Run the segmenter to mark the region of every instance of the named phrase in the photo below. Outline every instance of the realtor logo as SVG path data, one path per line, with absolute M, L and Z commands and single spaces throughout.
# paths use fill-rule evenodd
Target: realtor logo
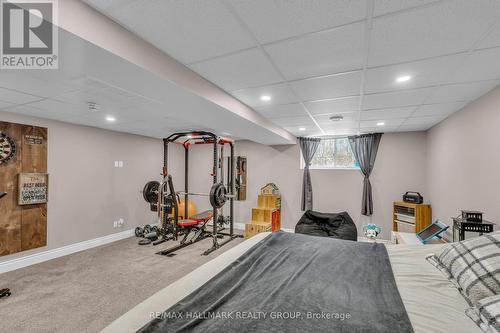
M 58 40 L 56 16 L 56 1 L 48 0 L 31 1 L 27 0 L 22 1 L 18 0 L 0 0 L 1 14 L 1 57 L 0 68 L 5 69 L 58 69 L 58 59 L 57 55 L 58 47 Z

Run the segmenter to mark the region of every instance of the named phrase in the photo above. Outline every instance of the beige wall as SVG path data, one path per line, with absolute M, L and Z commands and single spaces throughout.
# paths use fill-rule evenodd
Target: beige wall
M 459 215 L 461 209 L 481 210 L 485 212 L 485 218 L 500 222 L 500 201 L 498 193 L 500 186 L 500 88 L 497 88 L 450 117 L 429 131 L 427 143 L 427 186 L 430 200 L 433 206 L 433 216 L 440 219 L 447 224 L 451 225 L 451 217 Z
M 384 238 L 390 238 L 392 211 L 392 201 L 401 199 L 403 193 L 409 190 L 420 191 L 425 196 L 425 179 L 426 137 L 424 132 L 385 134 L 382 139 L 376 163 L 371 179 L 374 193 L 374 213 L 372 222 L 382 226 Z M 302 214 L 300 210 L 302 171 L 300 167 L 300 153 L 297 145 L 281 146 L 266 146 L 247 141 L 239 141 L 236 145 L 236 154 L 248 157 L 248 175 L 247 200 L 235 203 L 235 222 L 244 223 L 250 220 L 252 207 L 256 206 L 257 197 L 260 187 L 269 182 L 275 182 L 282 192 L 282 227 L 293 229 Z M 371 221 L 360 214 L 363 178 L 358 170 L 311 170 L 314 194 L 314 209 L 325 212 L 333 212 L 348 211 L 358 226 L 360 233 L 362 225 Z M 211 148 L 198 146 L 192 148 L 190 164 L 191 190 L 207 192 L 210 188 L 210 173 Z M 194 198 L 199 210 L 210 208 L 207 198 Z
M 0 262 L 22 256 L 79 242 L 135 228 L 135 226 L 153 222 L 154 216 L 142 198 L 141 191 L 146 181 L 160 178 L 162 163 L 162 141 L 144 137 L 87 127 L 0 112 L 0 120 L 48 127 L 48 169 L 50 176 L 48 212 L 48 245 L 45 247 L 8 256 L 0 257 Z M 121 228 L 113 228 L 113 221 L 120 218 L 125 219 L 125 225 Z M 181 173 L 177 158 L 171 169 L 173 174 Z M 114 160 L 124 160 L 124 168 L 114 168 Z M 171 151 L 172 156 L 176 155 L 177 151 Z

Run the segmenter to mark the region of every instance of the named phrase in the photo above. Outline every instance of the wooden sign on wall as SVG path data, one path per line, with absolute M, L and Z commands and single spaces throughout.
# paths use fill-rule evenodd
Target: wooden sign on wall
M 19 186 L 19 180 L 24 177 L 20 174 L 47 174 L 47 128 L 10 123 L 0 121 L 0 191 L 8 194 L 0 199 L 0 256 L 40 247 L 45 246 L 47 237 L 47 203 L 41 203 L 35 204 L 33 200 L 30 204 L 20 205 L 18 201 L 20 195 Z M 37 199 L 41 199 L 40 190 L 35 190 Z
M 20 173 L 18 181 L 18 205 L 25 205 L 47 203 L 48 199 L 48 174 L 44 173 Z

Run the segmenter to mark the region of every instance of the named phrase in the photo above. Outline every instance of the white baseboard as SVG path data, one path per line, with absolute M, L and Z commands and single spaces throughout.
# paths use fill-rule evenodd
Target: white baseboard
M 117 233 L 81 242 L 33 254 L 10 260 L 0 263 L 0 274 L 39 263 L 85 250 L 102 245 L 110 243 L 133 236 L 134 236 L 134 228 Z
M 43 262 L 85 250 L 117 241 L 123 239 L 134 236 L 134 228 L 117 233 L 69 245 L 58 248 L 36 253 L 13 259 L 0 263 L 0 274 Z M 234 223 L 234 229 L 245 230 L 245 223 Z M 282 228 L 283 231 L 294 233 L 293 229 Z

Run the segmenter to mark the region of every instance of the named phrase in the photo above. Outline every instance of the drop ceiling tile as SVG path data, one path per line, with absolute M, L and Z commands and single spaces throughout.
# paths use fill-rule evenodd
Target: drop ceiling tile
M 356 71 L 341 74 L 337 74 L 290 82 L 292 87 L 299 97 L 303 100 L 309 101 L 323 99 L 329 99 L 355 95 L 359 95 L 361 85 L 362 71 Z
M 240 0 L 230 2 L 238 14 L 252 31 L 261 43 L 265 43 L 333 27 L 364 19 L 367 12 L 367 2 L 363 0 L 348 1 L 342 0 L 287 1 L 251 0 L 253 1 Z
M 272 118 L 277 118 L 297 116 L 301 116 L 308 115 L 304 109 L 301 105 L 297 103 L 292 104 L 287 104 L 270 106 L 257 108 L 256 111 L 267 117 Z
M 318 136 L 322 135 L 321 131 L 319 130 L 317 126 L 313 125 L 314 126 L 302 127 L 306 129 L 304 130 L 300 130 L 298 126 L 290 127 L 284 127 L 284 129 L 288 131 L 294 135 L 299 137 L 302 136 Z
M 252 107 L 256 107 L 280 104 L 285 104 L 297 102 L 297 98 L 287 84 L 278 84 L 274 85 L 260 87 L 238 90 L 230 93 L 235 97 L 246 104 Z M 265 95 L 270 96 L 272 100 L 268 101 L 262 101 L 260 97 Z
M 88 126 L 98 128 L 115 131 L 120 131 L 120 123 L 118 122 L 110 123 L 112 122 L 106 122 L 104 118 L 99 118 L 97 115 L 92 117 L 80 116 L 75 116 L 71 118 L 64 120 L 66 122 L 78 125 Z M 121 130 L 124 131 L 126 130 Z
M 249 50 L 210 60 L 197 63 L 191 66 L 194 70 L 207 79 L 213 82 L 222 88 L 227 91 L 232 91 L 245 88 L 259 86 L 274 84 L 282 80 L 280 76 L 272 66 L 261 50 L 256 49 Z
M 458 66 L 460 62 L 464 59 L 464 55 L 453 55 L 407 63 L 374 68 L 366 70 L 365 93 L 369 93 L 398 90 L 403 89 L 417 88 L 434 85 L 447 81 L 449 77 Z M 403 83 L 397 83 L 396 80 L 399 77 L 406 75 L 411 76 L 411 80 Z
M 29 106 L 42 110 L 46 113 L 50 113 L 59 114 L 64 117 L 68 117 L 81 115 L 89 112 L 87 108 L 74 106 L 75 105 L 56 100 L 52 99 L 45 99 L 43 100 L 34 102 L 29 104 Z
M 346 136 L 355 135 L 359 133 L 360 133 L 359 129 L 356 125 L 356 127 L 351 129 L 346 129 L 324 128 L 325 135 L 334 136 Z
M 272 118 L 270 119 L 271 121 L 280 126 L 287 127 L 299 126 L 300 127 L 310 127 L 314 124 L 310 117 L 306 116 L 299 116 L 297 117 L 292 117 Z
M 3 88 L 0 88 L 0 101 L 17 104 L 27 103 L 42 99 L 41 97 L 12 90 Z
M 385 65 L 454 53 L 468 50 L 481 36 L 500 14 L 500 1 L 480 0 L 476 1 L 446 1 L 432 6 L 428 6 L 401 13 L 397 15 L 390 15 L 377 18 L 373 21 L 373 25 L 369 59 L 369 66 Z
M 361 129 L 360 132 L 360 133 L 364 134 L 371 133 L 385 133 L 398 132 L 399 126 L 385 126 L 381 127 L 378 126 L 374 127 L 366 127 Z
M 140 0 L 103 10 L 106 14 L 131 31 L 183 63 L 189 63 L 256 46 L 251 37 L 221 1 L 196 1 L 192 0 L 174 1 L 161 1 Z
M 366 110 L 361 112 L 361 120 L 380 120 L 385 119 L 402 118 L 406 118 L 414 112 L 417 107 L 413 106 L 412 107 L 394 108 L 384 109 Z
M 412 125 L 430 125 L 432 126 L 444 120 L 447 116 L 439 115 L 441 116 L 437 116 L 417 117 L 413 117 L 409 118 L 405 121 L 403 125 L 405 126 Z
M 451 82 L 457 82 L 476 81 L 487 80 L 500 79 L 500 60 L 500 47 L 496 48 L 475 51 L 468 55 L 460 67 L 451 78 Z
M 20 73 L 20 71 L 10 72 L 12 71 L 2 71 L 0 78 L 0 88 L 4 88 L 13 90 L 40 97 L 52 97 L 69 91 L 76 90 L 76 88 L 69 85 L 60 83 L 56 80 L 45 80 L 34 77 L 34 74 L 30 70 L 25 73 Z
M 408 9 L 428 4 L 435 3 L 440 0 L 380 0 L 374 2 L 375 6 L 374 7 L 374 15 L 377 16 L 386 14 L 406 9 Z
M 406 119 L 400 118 L 394 118 L 392 119 L 387 119 L 369 120 L 361 121 L 360 123 L 360 127 L 363 128 L 379 128 L 383 132 L 384 128 L 397 127 L 401 125 L 405 120 Z M 381 122 L 382 122 L 386 125 L 380 126 L 376 125 Z
M 36 117 L 41 118 L 51 119 L 55 120 L 64 121 L 70 118 L 74 117 L 74 115 L 57 110 L 50 109 L 46 110 L 39 109 L 31 106 L 32 105 L 23 104 L 25 105 L 18 105 L 14 106 L 4 109 L 4 111 Z
M 341 130 L 346 131 L 357 131 L 359 127 L 359 122 L 357 121 L 341 121 L 343 122 L 330 123 L 332 124 L 324 125 L 320 125 L 322 129 L 326 132 L 339 131 Z
M 96 103 L 100 111 L 115 111 L 124 108 L 140 108 L 154 103 L 149 100 L 126 92 L 121 90 L 110 87 L 100 89 L 96 88 L 88 88 L 85 90 L 74 91 L 58 95 L 52 99 L 71 104 L 80 109 L 87 110 L 89 102 Z
M 281 42 L 265 46 L 266 50 L 286 78 L 290 80 L 337 73 L 361 69 L 363 65 L 364 37 L 364 23 L 355 23 L 327 31 Z
M 422 104 L 429 95 L 432 90 L 431 88 L 422 88 L 418 89 L 413 89 L 391 92 L 370 94 L 364 95 L 363 104 L 363 110 L 374 109 L 390 108 L 395 107 L 403 107 L 417 105 Z
M 14 106 L 15 104 L 2 101 L 0 101 L 0 110 L 11 106 Z
M 450 103 L 434 104 L 422 105 L 418 107 L 412 117 L 418 117 L 435 116 L 433 117 L 447 116 L 462 109 L 467 103 L 465 102 L 460 102 L 456 103 Z
M 500 47 L 500 21 L 499 21 L 482 41 L 478 44 L 476 48 L 479 49 L 485 48 Z
M 345 113 L 341 114 L 344 120 L 340 121 L 331 121 L 330 117 L 339 115 L 337 114 L 328 114 L 318 115 L 314 116 L 315 120 L 317 121 L 320 126 L 326 125 L 327 126 L 341 126 L 347 123 L 353 123 L 358 121 L 359 113 L 355 112 L 350 112 L 352 113 Z
M 403 125 L 399 127 L 398 131 L 401 132 L 408 132 L 421 131 L 425 131 L 432 127 L 434 125 L 423 124 L 425 125 Z
M 436 103 L 440 103 L 460 101 L 470 101 L 478 98 L 486 93 L 500 84 L 500 81 L 494 80 L 490 80 L 491 81 L 471 82 L 445 85 L 441 86 L 434 91 L 431 97 L 425 102 L 431 104 Z
M 125 5 L 134 1 L 136 0 L 84 0 L 82 1 L 98 9 L 103 10 L 111 10 L 114 8 L 121 7 Z
M 359 103 L 360 99 L 357 95 L 356 97 L 350 97 L 334 99 L 327 100 L 323 100 L 308 102 L 304 103 L 307 108 L 311 113 L 316 115 L 323 114 L 342 113 L 346 113 L 353 112 L 359 110 Z

